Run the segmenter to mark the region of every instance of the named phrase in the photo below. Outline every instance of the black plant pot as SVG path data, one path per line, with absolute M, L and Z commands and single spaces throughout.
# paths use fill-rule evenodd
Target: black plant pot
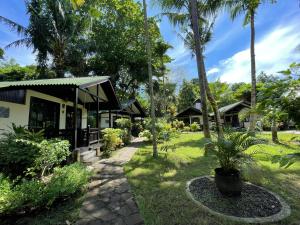
M 215 182 L 218 189 L 224 196 L 233 197 L 239 196 L 241 195 L 242 187 L 242 182 L 241 178 L 240 173 L 239 171 L 234 169 L 227 171 L 226 171 L 222 168 L 216 168 L 215 171 Z

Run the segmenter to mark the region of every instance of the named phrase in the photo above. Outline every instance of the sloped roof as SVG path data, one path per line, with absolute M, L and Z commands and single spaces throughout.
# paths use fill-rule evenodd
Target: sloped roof
M 139 110 L 139 114 L 134 115 L 137 116 L 145 117 L 147 115 L 144 109 L 140 104 L 137 99 L 130 99 L 121 103 L 121 109 L 124 110 L 131 111 L 132 104 L 133 105 Z
M 234 109 L 236 107 L 242 105 L 248 108 L 250 108 L 250 106 L 247 102 L 243 101 L 240 101 L 235 103 L 219 108 L 220 115 L 221 114 L 223 114 L 229 111 Z M 214 113 L 210 113 L 209 116 L 214 116 Z
M 109 77 L 110 76 L 95 76 L 91 77 L 84 77 L 66 78 L 46 79 L 31 80 L 21 81 L 10 81 L 0 82 L 0 88 L 19 87 L 41 86 L 61 86 L 68 85 L 70 86 L 85 87 L 91 84 L 91 85 L 108 81 Z
M 185 109 L 178 113 L 175 117 L 182 117 L 192 115 L 202 115 L 202 111 L 192 106 L 190 107 L 189 107 Z

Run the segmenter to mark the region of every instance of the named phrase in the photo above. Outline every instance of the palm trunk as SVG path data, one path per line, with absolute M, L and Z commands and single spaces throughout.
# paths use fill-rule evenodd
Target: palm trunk
M 161 69 L 163 80 L 163 111 L 164 109 L 163 114 L 163 116 L 166 116 L 167 109 L 166 98 L 165 81 L 165 76 L 163 68 L 164 64 L 163 59 L 163 57 L 161 57 L 161 68 L 163 69 Z
M 279 142 L 278 138 L 277 127 L 275 118 L 273 118 L 272 123 L 271 132 L 272 130 L 272 140 L 274 143 L 278 143 Z
M 207 97 L 210 102 L 211 105 L 214 113 L 216 124 L 218 136 L 219 140 L 220 139 L 224 137 L 223 128 L 222 126 L 220 113 L 216 102 L 214 97 L 212 93 L 211 92 L 208 82 L 206 74 L 206 69 L 205 71 L 205 75 L 204 77 L 205 81 L 205 85 Z M 205 65 L 203 65 L 204 67 L 205 69 Z
M 256 103 L 256 72 L 255 53 L 255 22 L 254 20 L 255 14 L 254 10 L 251 10 L 250 21 L 251 19 L 251 46 L 250 50 L 251 56 L 251 82 L 252 86 L 251 91 L 251 105 L 250 124 L 249 131 L 254 134 L 255 134 L 256 120 L 256 115 L 255 111 Z
M 148 59 L 148 70 L 149 82 L 150 92 L 151 112 L 151 125 L 153 140 L 152 139 L 153 145 L 153 157 L 158 157 L 157 146 L 157 138 L 155 124 L 155 110 L 154 106 L 153 89 L 152 71 L 152 67 L 151 58 L 152 58 L 151 51 L 151 47 L 149 33 L 148 27 L 147 10 L 146 0 L 143 0 L 144 16 L 144 21 L 145 35 L 147 51 Z
M 202 105 L 203 125 L 204 138 L 210 138 L 209 123 L 208 116 L 207 103 L 205 85 L 205 81 L 204 77 L 205 75 L 204 60 L 203 58 L 201 45 L 199 32 L 198 15 L 197 4 L 197 0 L 192 0 L 190 1 L 191 13 L 191 17 L 192 27 L 194 35 L 195 45 L 195 50 L 197 62 L 198 74 L 200 90 L 201 101 Z

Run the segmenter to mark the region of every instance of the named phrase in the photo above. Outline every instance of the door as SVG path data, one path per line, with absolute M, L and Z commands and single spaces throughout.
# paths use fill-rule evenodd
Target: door
M 66 129 L 74 129 L 74 107 L 68 106 L 66 108 Z M 80 129 L 81 129 L 82 121 L 82 110 L 78 108 L 77 109 L 77 128 Z

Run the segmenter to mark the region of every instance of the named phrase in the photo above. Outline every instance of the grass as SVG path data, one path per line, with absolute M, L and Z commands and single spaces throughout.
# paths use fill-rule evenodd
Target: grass
M 219 218 L 211 215 L 200 208 L 188 198 L 185 192 L 186 182 L 195 177 L 209 174 L 213 175 L 218 163 L 214 156 L 204 156 L 204 140 L 202 134 L 198 133 L 191 133 L 189 134 L 181 134 L 180 137 L 172 141 L 177 147 L 175 151 L 166 153 L 160 151 L 158 160 L 152 157 L 152 147 L 148 144 L 144 144 L 136 153 L 132 159 L 125 167 L 125 171 L 131 185 L 141 213 L 147 225 L 195 225 L 221 225 L 241 224 Z M 271 155 L 288 153 L 299 151 L 300 146 L 289 140 L 295 135 L 283 133 L 279 133 L 279 138 L 283 142 L 277 145 L 270 143 L 266 145 L 256 146 L 249 149 L 249 152 L 255 150 L 262 152 L 255 157 L 257 162 L 254 169 L 244 168 L 243 170 L 246 179 L 253 183 L 263 186 L 283 197 L 290 205 L 292 209 L 292 215 L 284 220 L 273 224 L 283 225 L 294 224 L 300 224 L 300 202 L 299 198 L 300 182 L 300 163 L 296 163 L 287 169 L 279 168 L 278 164 L 272 164 L 269 159 Z M 271 140 L 271 136 L 265 133 L 258 136 Z

